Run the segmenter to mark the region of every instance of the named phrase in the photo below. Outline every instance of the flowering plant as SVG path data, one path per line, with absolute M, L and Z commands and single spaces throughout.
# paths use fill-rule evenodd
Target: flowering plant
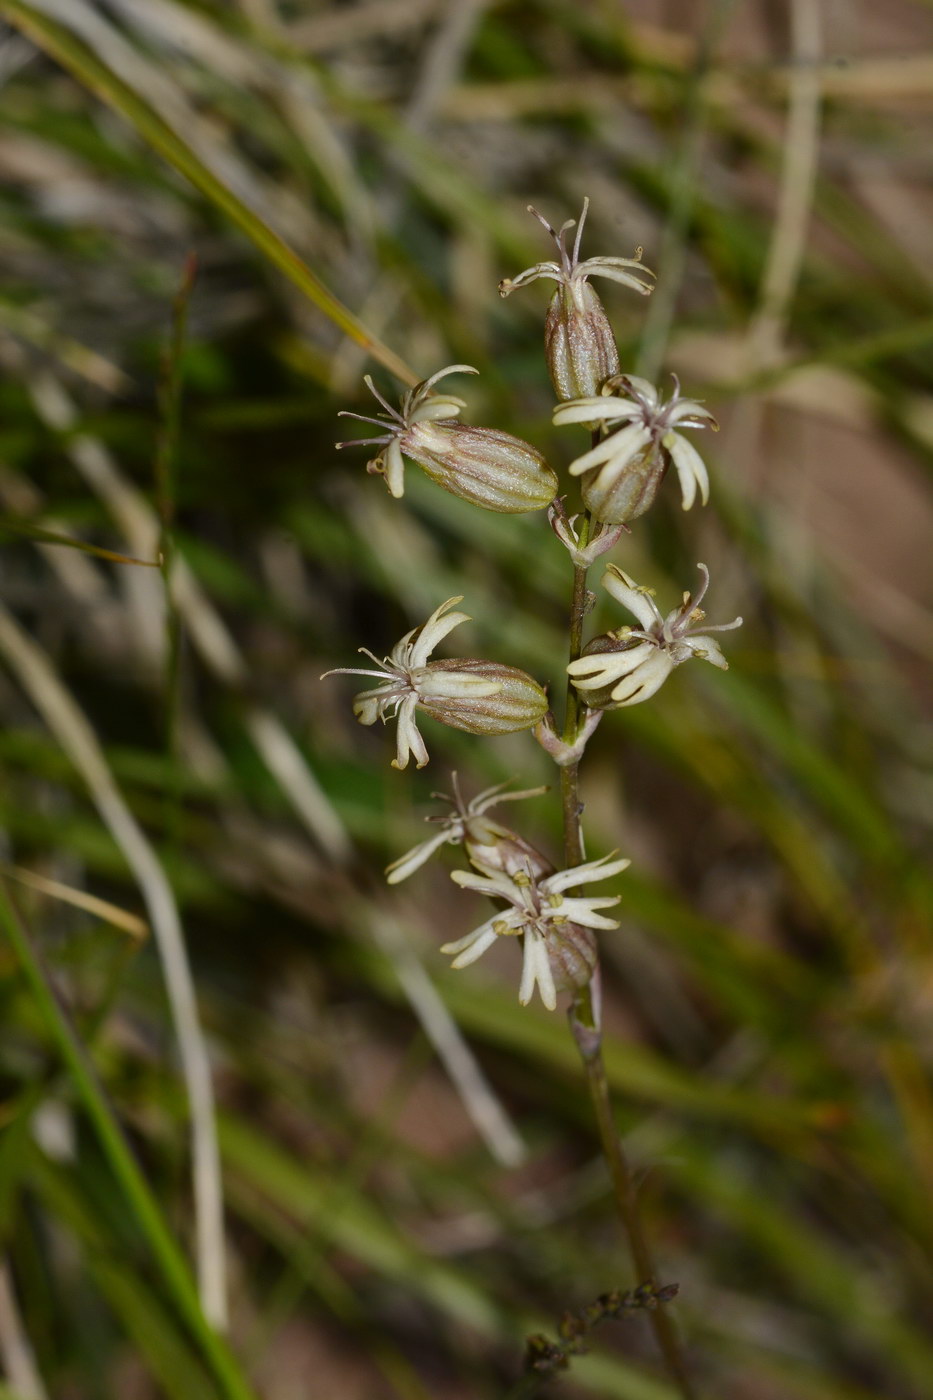
M 353 700 L 354 714 L 363 725 L 397 718 L 395 768 L 427 764 L 429 754 L 416 724 L 417 711 L 479 736 L 529 729 L 559 767 L 564 851 L 559 866 L 521 835 L 489 814 L 498 803 L 539 795 L 544 789 L 510 792 L 494 786 L 466 801 L 456 778 L 448 812 L 433 819 L 438 830 L 387 867 L 389 884 L 405 881 L 445 846 L 463 850 L 469 867 L 451 874 L 457 886 L 490 899 L 494 909 L 478 926 L 440 946 L 458 969 L 469 966 L 501 939 L 520 939 L 522 958 L 518 997 L 527 1006 L 536 990 L 551 1012 L 564 994 L 633 1258 L 652 1297 L 673 1297 L 673 1290 L 659 1290 L 638 1215 L 634 1183 L 613 1123 L 602 1056 L 598 934 L 618 929 L 618 921 L 603 912 L 619 904 L 619 894 L 582 895 L 580 887 L 621 875 L 631 862 L 614 854 L 586 861 L 580 821 L 579 768 L 603 712 L 649 701 L 676 668 L 689 659 L 703 659 L 724 670 L 727 663 L 715 634 L 739 627 L 742 619 L 708 625 L 701 607 L 710 578 L 702 563 L 700 587 L 665 616 L 649 589 L 610 562 L 603 578 L 604 588 L 635 620 L 584 642 L 588 568 L 629 534 L 629 524 L 649 510 L 671 465 L 678 475 L 684 510 L 709 497 L 709 476 L 703 460 L 683 431 L 718 426 L 705 405 L 681 395 L 678 381 L 666 402 L 648 380 L 620 372 L 618 350 L 606 312 L 589 279 L 598 274 L 648 295 L 653 275 L 640 260 L 609 256 L 581 260 L 581 241 L 588 205 L 585 200 L 572 247 L 565 242 L 574 220 L 556 230 L 532 209 L 556 243 L 559 259 L 535 264 L 498 287 L 503 297 L 542 278 L 557 282 L 545 319 L 545 357 L 557 397 L 554 424 L 587 426 L 592 442 L 569 466 L 570 483 L 580 478 L 583 508 L 568 515 L 555 472 L 533 446 L 496 429 L 471 427 L 458 421 L 465 402 L 434 387 L 450 373 L 475 373 L 468 365 L 449 365 L 406 392 L 397 410 L 366 380 L 385 412 L 364 420 L 379 426 L 379 435 L 360 442 L 380 448 L 368 470 L 383 475 L 393 497 L 404 494 L 404 458 L 414 461 L 441 487 L 483 508 L 509 513 L 548 507 L 549 526 L 569 557 L 573 575 L 566 702 L 560 729 L 539 682 L 513 666 L 481 659 L 431 660 L 435 647 L 468 616 L 452 609 L 462 598 L 450 598 L 400 640 L 382 661 L 366 650 L 376 669 L 338 668 L 338 673 L 365 675 L 379 682 Z M 684 1398 L 693 1394 L 679 1343 L 663 1308 L 651 1318 L 672 1379 Z

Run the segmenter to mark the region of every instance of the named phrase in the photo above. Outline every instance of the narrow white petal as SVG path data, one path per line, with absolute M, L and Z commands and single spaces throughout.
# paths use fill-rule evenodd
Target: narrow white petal
M 633 579 L 616 566 L 609 566 L 601 582 L 606 591 L 632 613 L 646 632 L 653 632 L 662 619 L 660 612 L 651 595 L 637 585 Z
M 440 951 L 445 954 L 454 955 L 461 953 L 467 949 L 472 947 L 474 943 L 484 938 L 488 933 L 493 932 L 493 924 L 498 919 L 498 915 L 493 915 L 479 926 L 460 938 L 446 943 L 440 947 Z M 491 946 L 488 942 L 486 946 Z M 493 933 L 493 937 L 497 936 Z
M 412 678 L 418 692 L 421 696 L 444 698 L 480 698 L 499 694 L 503 688 L 502 683 L 483 679 L 453 670 L 430 670 L 423 668 Z
M 411 647 L 408 664 L 412 670 L 422 667 L 441 640 L 460 623 L 471 620 L 467 614 L 460 612 L 448 613 L 448 609 L 463 599 L 461 594 L 447 600 L 434 611 L 424 624 L 417 639 Z
M 474 937 L 469 946 L 456 957 L 451 965 L 455 969 L 460 969 L 469 965 L 476 961 L 496 942 L 498 935 L 490 925 L 479 937 Z M 441 951 L 450 951 L 446 947 Z
M 389 663 L 393 665 L 400 670 L 407 670 L 409 661 L 409 651 L 415 638 L 420 630 L 416 627 L 407 632 L 395 645 L 392 649 L 389 658 Z
M 669 452 L 677 471 L 681 487 L 683 510 L 689 510 L 693 504 L 698 485 L 701 499 L 704 505 L 709 501 L 709 480 L 707 470 L 700 455 L 691 443 L 682 435 L 675 433 L 668 433 L 663 440 L 663 445 Z
M 684 399 L 672 405 L 668 409 L 665 416 L 667 422 L 672 426 L 687 418 L 692 418 L 706 420 L 703 424 L 696 426 L 705 426 L 706 422 L 715 424 L 716 420 L 712 412 L 698 402 Z
M 465 400 L 452 396 L 436 396 L 432 395 L 417 407 L 409 417 L 409 425 L 422 422 L 437 421 L 457 417 L 466 405 Z
M 597 275 L 622 283 L 645 295 L 651 294 L 653 285 L 633 273 L 622 268 L 603 265 L 591 269 L 588 276 Z M 595 262 L 600 260 L 594 258 Z
M 571 475 L 580 475 L 592 468 L 614 459 L 617 450 L 614 435 L 610 434 L 572 463 L 568 469 Z
M 567 901 L 567 905 L 579 906 L 576 912 L 572 913 L 568 910 L 568 917 L 572 918 L 574 922 L 588 928 L 603 930 L 612 930 L 619 927 L 619 921 L 608 918 L 594 911 L 591 902 L 583 900 L 584 901 Z
M 582 884 L 609 878 L 624 871 L 630 864 L 630 860 L 624 858 L 612 860 L 613 853 L 597 861 L 587 862 L 576 867 L 561 871 L 541 882 L 548 892 L 559 893 L 564 890 Z
M 560 913 L 565 914 L 572 919 L 575 919 L 578 913 L 582 915 L 588 912 L 613 907 L 619 903 L 621 896 L 617 895 L 602 895 L 600 896 L 570 896 L 566 898 L 560 908 Z
M 623 420 L 634 416 L 640 411 L 639 406 L 627 400 L 606 396 L 600 396 L 571 400 L 561 404 L 554 410 L 552 420 L 555 426 L 584 422 Z
M 552 279 L 559 282 L 563 281 L 563 275 L 559 266 L 553 262 L 545 262 L 533 266 L 523 271 L 514 278 L 505 278 L 499 285 L 500 296 L 507 296 L 512 290 L 527 285 L 540 277 Z
M 446 367 L 436 372 L 427 379 L 419 386 L 419 396 L 427 396 L 435 383 L 452 374 L 457 373 L 475 375 L 480 372 L 474 367 L 464 364 L 455 364 Z
M 621 470 L 650 440 L 651 434 L 642 424 L 632 424 L 613 433 L 572 463 L 569 469 L 570 475 L 578 475 L 603 462 L 611 460 L 614 466 Z
M 520 892 L 511 879 L 504 872 L 494 871 L 487 867 L 483 867 L 485 874 L 479 875 L 470 870 L 456 870 L 451 872 L 451 879 L 460 887 L 494 897 L 500 897 L 514 903 L 521 903 Z
M 401 498 L 404 493 L 404 463 L 403 456 L 398 438 L 394 436 L 385 453 L 385 479 L 391 495 L 395 498 Z
M 701 635 L 695 635 L 686 639 L 686 644 L 697 658 L 708 661 L 719 669 L 728 670 L 728 663 L 718 641 L 712 637 Z
M 403 701 L 398 711 L 397 738 L 397 757 L 392 762 L 392 766 L 401 770 L 407 766 L 409 756 L 413 753 L 418 769 L 423 767 L 429 762 L 429 756 L 422 737 L 417 727 L 415 716 L 417 696 L 409 696 Z
M 674 668 L 673 660 L 667 651 L 655 649 L 654 656 L 647 659 L 642 667 L 636 672 L 622 680 L 612 692 L 612 701 L 619 706 L 643 702 L 654 695 Z
M 402 882 L 423 865 L 443 845 L 449 841 L 451 833 L 450 827 L 445 825 L 433 836 L 418 845 L 386 867 L 385 873 L 388 884 L 392 885 Z
M 536 956 L 536 946 L 540 940 L 537 935 L 531 932 L 526 932 L 524 939 L 523 958 L 523 965 L 519 991 L 519 1000 L 522 1005 L 527 1005 L 530 1001 L 533 994 L 537 975 Z
M 567 671 L 578 689 L 598 689 L 630 675 L 649 662 L 659 649 L 649 642 L 642 642 L 637 645 L 617 652 L 601 653 L 584 656 L 568 664 Z
M 484 791 L 477 795 L 470 804 L 469 809 L 471 815 L 481 815 L 500 802 L 521 800 L 542 795 L 550 789 L 546 785 L 535 788 L 510 792 L 501 791 L 506 784 L 502 783 Z
M 550 965 L 550 961 L 545 940 L 537 937 L 534 941 L 537 946 L 534 953 L 534 970 L 542 1001 L 548 1010 L 555 1010 L 557 1002 L 556 990 Z
M 353 713 L 358 722 L 365 726 L 373 725 L 379 716 L 380 706 L 379 698 L 369 693 L 363 693 L 355 698 L 353 705 Z

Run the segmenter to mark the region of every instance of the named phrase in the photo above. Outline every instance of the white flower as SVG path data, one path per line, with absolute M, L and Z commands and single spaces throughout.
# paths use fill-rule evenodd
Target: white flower
M 585 198 L 572 249 L 567 248 L 566 235 L 577 221 L 569 220 L 556 230 L 530 205 L 529 210 L 555 240 L 560 260 L 542 262 L 499 284 L 500 295 L 506 297 L 514 290 L 541 278 L 553 280 L 558 284 L 549 304 L 545 325 L 545 352 L 551 379 L 559 400 L 572 400 L 597 393 L 604 381 L 619 371 L 618 351 L 602 302 L 589 283 L 589 278 L 596 275 L 620 282 L 645 295 L 651 293 L 652 285 L 645 278 L 655 275 L 640 262 L 642 249 L 638 248 L 634 259 L 605 256 L 580 261 L 580 247 L 589 201 Z
M 649 590 L 638 585 L 618 567 L 609 564 L 602 585 L 637 618 L 640 627 L 625 626 L 592 642 L 586 652 L 566 668 L 574 684 L 591 706 L 610 708 L 638 703 L 651 698 L 675 667 L 696 656 L 724 670 L 729 667 L 718 643 L 709 633 L 735 629 L 742 624 L 741 616 L 726 624 L 708 625 L 700 605 L 707 590 L 710 578 L 705 564 L 697 564 L 703 578 L 697 594 L 684 593 L 682 606 L 663 617 Z
M 379 393 L 369 375 L 363 380 L 386 412 L 373 418 L 343 410 L 339 416 L 348 416 L 381 428 L 381 436 L 338 443 L 337 448 L 377 445 L 383 449 L 367 464 L 369 472 L 383 475 L 391 495 L 399 499 L 404 493 L 404 456 L 416 461 L 431 479 L 458 497 L 499 513 L 515 513 L 538 509 L 548 504 L 556 494 L 558 479 L 539 451 L 528 443 L 500 430 L 471 426 L 456 421 L 465 404 L 461 398 L 433 392 L 433 385 L 452 373 L 478 373 L 468 365 L 447 366 L 405 393 L 398 411 Z
M 700 402 L 681 398 L 676 375 L 674 395 L 662 403 L 658 390 L 647 381 L 632 375 L 617 375 L 606 381 L 599 396 L 578 399 L 558 406 L 553 415 L 555 425 L 600 423 L 610 431 L 604 438 L 570 465 L 571 475 L 585 475 L 584 500 L 600 521 L 632 520 L 649 508 L 670 462 L 679 476 L 684 511 L 692 507 L 698 492 L 704 505 L 709 499 L 709 479 L 705 465 L 692 443 L 681 434 L 681 429 L 718 428 L 715 418 Z
M 553 869 L 527 842 L 498 823 L 485 819 L 485 813 L 503 802 L 520 800 L 541 795 L 547 791 L 547 787 L 511 792 L 502 791 L 506 784 L 501 783 L 487 789 L 468 801 L 463 799 L 455 772 L 452 776 L 454 796 L 436 792 L 432 796 L 451 805 L 453 810 L 447 814 L 429 816 L 425 819 L 439 828 L 434 834 L 388 866 L 385 872 L 388 884 L 396 884 L 406 879 L 424 864 L 443 844 L 458 845 L 465 842 L 468 851 L 481 849 L 485 855 L 492 856 L 504 847 L 509 848 L 504 854 L 515 858 L 534 859 L 536 854 L 543 874 Z
M 464 937 L 442 946 L 441 951 L 454 956 L 453 968 L 462 968 L 477 960 L 499 937 L 521 935 L 524 939 L 522 974 L 518 999 L 524 1006 L 531 1000 L 536 984 L 546 1008 L 555 1010 L 557 988 L 551 962 L 552 949 L 565 942 L 566 931 L 574 925 L 587 929 L 617 929 L 618 923 L 597 911 L 617 904 L 620 896 L 582 897 L 563 893 L 583 884 L 619 875 L 631 863 L 627 859 L 613 860 L 612 855 L 540 878 L 527 871 L 509 874 L 478 864 L 479 874 L 457 870 L 451 877 L 460 886 L 505 902 L 507 907 Z
M 589 202 L 585 197 L 579 222 L 569 219 L 556 231 L 532 205 L 527 208 L 550 234 L 557 245 L 560 261 L 546 261 L 528 268 L 512 279 L 503 279 L 499 285 L 500 296 L 506 297 L 513 291 L 540 278 L 550 279 L 569 289 L 578 309 L 582 312 L 588 310 L 583 291 L 589 277 L 599 275 L 624 284 L 645 295 L 653 291 L 652 284 L 638 273 L 654 278 L 654 274 L 640 262 L 644 250 L 637 248 L 633 260 L 614 256 L 598 256 L 580 262 L 580 245 Z M 566 248 L 566 233 L 576 226 L 577 230 L 572 250 Z
M 428 763 L 428 752 L 416 724 L 415 712 L 419 707 L 449 726 L 480 734 L 501 734 L 533 726 L 547 710 L 547 698 L 541 687 L 523 671 L 491 661 L 469 658 L 432 662 L 427 659 L 442 639 L 456 626 L 471 619 L 467 614 L 448 610 L 463 599 L 459 595 L 441 604 L 423 625 L 408 632 L 382 661 L 366 648 L 359 648 L 379 669 L 337 668 L 326 673 L 370 676 L 379 679 L 381 684 L 354 697 L 353 711 L 360 724 L 371 725 L 378 719 L 397 718 L 397 755 L 391 766 L 404 770 L 412 753 L 419 769 Z

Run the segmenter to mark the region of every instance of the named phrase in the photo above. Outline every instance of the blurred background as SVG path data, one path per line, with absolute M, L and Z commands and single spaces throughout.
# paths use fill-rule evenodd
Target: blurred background
M 683 515 L 674 484 L 611 557 L 672 607 L 708 563 L 711 619 L 746 618 L 727 642 L 731 671 L 682 667 L 653 701 L 606 717 L 583 770 L 589 857 L 620 848 L 634 863 L 618 883 L 622 928 L 603 937 L 611 1085 L 665 1282 L 681 1284 L 675 1312 L 701 1393 L 724 1400 L 862 1400 L 932 1394 L 933 1141 L 929 726 L 933 286 L 930 257 L 933 10 L 927 0 L 354 0 L 0 0 L 0 367 L 0 810 L 2 875 L 26 934 L 0 941 L 4 1027 L 0 1065 L 0 1357 L 15 1400 L 260 1396 L 273 1400 L 506 1400 L 520 1379 L 525 1337 L 633 1279 L 564 1017 L 517 1005 L 518 948 L 506 945 L 458 974 L 437 948 L 487 917 L 480 900 L 450 884 L 451 852 L 391 892 L 380 869 L 423 838 L 433 790 L 550 782 L 553 771 L 528 734 L 483 741 L 424 721 L 430 768 L 392 772 L 393 731 L 353 723 L 351 678 L 317 679 L 367 645 L 379 655 L 453 593 L 474 617 L 451 650 L 508 661 L 557 686 L 564 665 L 568 563 L 542 518 L 475 511 L 409 468 L 402 503 L 334 440 L 353 435 L 337 409 L 371 410 L 363 373 L 394 398 L 407 364 L 419 378 L 460 361 L 482 373 L 448 385 L 470 401 L 464 420 L 516 431 L 565 468 L 582 440 L 554 430 L 541 341 L 548 282 L 499 301 L 496 284 L 553 252 L 528 203 L 559 224 L 592 200 L 583 253 L 631 256 L 640 244 L 660 283 L 650 302 L 600 282 L 626 368 L 706 400 L 723 429 L 698 441 L 714 478 L 711 506 Z M 209 1195 L 213 1120 L 224 1177 L 231 1347 L 248 1382 L 226 1380 L 155 1240 L 176 1237 L 189 1260 L 220 1252 L 193 1224 L 189 1097 L 193 1084 Z M 549 1393 L 648 1400 L 670 1398 L 644 1318 L 607 1324 Z M 560 832 L 554 793 L 506 810 L 525 835 L 556 857 Z M 152 1221 L 101 1127 L 119 1121 L 152 1190 Z M 192 1019 L 172 903 L 180 912 L 204 1039 Z M 217 1111 L 203 1097 L 207 1046 Z M 67 1062 L 68 1024 L 87 1053 Z M 601 601 L 593 626 L 624 621 Z

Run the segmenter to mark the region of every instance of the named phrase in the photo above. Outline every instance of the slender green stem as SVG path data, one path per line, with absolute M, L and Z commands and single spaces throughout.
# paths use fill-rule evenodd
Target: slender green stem
M 165 846 L 168 854 L 176 854 L 180 838 L 181 796 L 181 766 L 178 760 L 178 727 L 180 700 L 182 634 L 180 613 L 173 593 L 172 580 L 175 553 L 174 528 L 177 493 L 177 461 L 188 315 L 197 269 L 197 256 L 191 252 L 187 258 L 180 283 L 173 302 L 171 337 L 163 355 L 159 392 L 160 424 L 157 436 L 154 469 L 157 504 L 160 523 L 159 558 L 164 587 L 166 632 L 163 734 L 168 774 L 163 796 Z
M 614 1121 L 598 1026 L 598 1016 L 594 1018 L 591 999 L 588 995 L 580 1010 L 590 1021 L 597 1020 L 597 1027 L 581 1025 L 582 1035 L 574 1024 L 577 1006 L 571 1010 L 571 1023 L 585 1069 L 588 1088 L 596 1117 L 602 1150 L 610 1172 L 616 1206 L 627 1236 L 638 1283 L 659 1287 L 659 1282 L 650 1247 L 641 1221 L 636 1185 Z M 656 1341 L 671 1377 L 684 1400 L 695 1400 L 696 1392 L 687 1373 L 675 1325 L 665 1304 L 650 1311 L 649 1316 Z
M 641 1221 L 635 1183 L 614 1122 L 602 1050 L 599 974 L 598 970 L 590 985 L 578 992 L 570 1012 L 571 1029 L 580 1054 L 596 1118 L 602 1150 L 610 1173 L 616 1206 L 626 1233 L 639 1284 L 658 1286 L 657 1272 Z M 579 760 L 560 768 L 565 864 L 568 868 L 581 863 L 584 858 L 579 790 Z M 650 1311 L 652 1329 L 670 1375 L 684 1400 L 694 1400 L 696 1393 L 687 1374 L 674 1324 L 664 1305 Z M 575 660 L 582 652 L 587 590 L 587 568 L 575 565 L 571 603 L 569 660 Z M 563 735 L 564 742 L 573 743 L 579 732 L 582 706 L 572 685 L 568 684 Z M 583 548 L 589 536 L 590 516 L 584 515 L 578 541 Z
M 40 958 L 4 888 L 0 884 L 0 921 L 17 957 L 40 1014 L 67 1067 L 103 1151 L 159 1267 L 167 1289 L 210 1366 L 224 1400 L 254 1400 L 254 1395 L 223 1338 L 208 1324 L 199 1302 L 196 1287 L 178 1246 L 167 1229 L 156 1202 L 130 1150 L 83 1047 L 55 993 Z
M 579 760 L 561 767 L 561 794 L 563 813 L 564 851 L 565 866 L 570 867 L 582 863 L 584 856 L 580 815 L 579 782 Z M 575 566 L 571 607 L 569 661 L 577 660 L 582 650 L 583 626 L 586 609 L 586 567 Z M 563 740 L 572 744 L 578 735 L 582 706 L 573 685 L 568 681 L 563 732 Z M 580 547 L 585 546 L 588 537 L 590 520 L 588 512 L 584 517 L 579 534 Z

